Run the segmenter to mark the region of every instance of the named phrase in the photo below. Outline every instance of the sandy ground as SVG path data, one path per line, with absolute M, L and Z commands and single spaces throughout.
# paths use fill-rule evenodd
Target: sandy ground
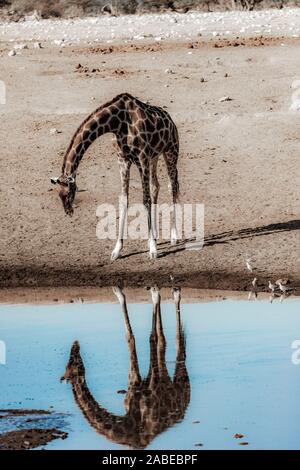
M 118 303 L 111 287 L 96 287 L 78 286 L 70 287 L 60 286 L 58 287 L 33 287 L 6 288 L 0 289 L 0 304 L 47 304 L 82 303 Z M 181 290 L 181 299 L 182 303 L 198 303 L 214 301 L 233 300 L 244 300 L 248 299 L 249 292 L 236 291 L 192 288 L 187 287 Z M 123 290 L 128 303 L 150 303 L 151 299 L 150 286 L 140 288 L 128 287 Z M 169 287 L 160 289 L 161 297 L 163 303 L 174 303 L 174 298 L 171 289 Z M 260 300 L 269 300 L 269 294 L 264 292 L 259 292 L 256 297 Z M 290 295 L 288 299 L 295 299 L 294 295 Z M 255 300 L 255 296 L 251 295 L 251 300 Z M 273 300 L 279 300 L 278 296 Z
M 0 450 L 29 450 L 46 444 L 57 438 L 65 439 L 68 437 L 68 433 L 67 433 L 55 428 L 27 428 L 25 429 L 18 429 L 7 432 L 0 435 Z M 20 409 L 0 409 L 0 419 L 4 421 L 8 419 L 20 416 L 27 417 L 27 422 L 31 422 L 34 423 L 36 416 L 43 415 L 49 415 L 52 413 L 48 410 Z
M 293 30 L 288 29 L 293 15 L 288 13 L 274 24 L 283 26 L 273 33 L 260 34 L 249 37 L 248 32 L 232 37 L 198 36 L 195 29 L 191 38 L 145 39 L 109 43 L 105 41 L 89 44 L 83 41 L 63 47 L 45 41 L 43 49 L 34 49 L 31 44 L 16 57 L 8 57 L 8 51 L 12 49 L 12 39 L 31 40 L 22 32 L 10 34 L 7 30 L 18 26 L 0 26 L 1 41 L 0 78 L 6 84 L 7 102 L 0 106 L 1 122 L 0 177 L 1 222 L 0 233 L 0 287 L 107 286 L 118 282 L 133 287 L 153 284 L 170 285 L 170 273 L 177 285 L 210 289 L 248 290 L 254 276 L 258 278 L 260 290 L 266 290 L 267 280 L 286 276 L 297 290 L 300 286 L 299 255 L 300 242 L 299 193 L 299 139 L 300 113 L 290 110 L 295 91 L 292 85 L 300 76 L 300 43 L 296 35 L 298 17 L 295 13 Z M 110 135 L 106 135 L 89 149 L 80 166 L 77 180 L 79 188 L 87 191 L 78 193 L 73 219 L 65 216 L 55 188 L 51 187 L 50 177 L 59 175 L 64 152 L 73 133 L 84 117 L 98 106 L 124 90 L 155 105 L 165 106 L 178 125 L 181 144 L 179 167 L 182 203 L 205 203 L 205 247 L 199 251 L 186 251 L 181 243 L 175 249 L 167 243 L 159 243 L 159 259 L 148 261 L 147 242 L 126 240 L 122 259 L 110 263 L 113 241 L 98 240 L 96 236 L 96 207 L 103 202 L 117 204 L 120 185 L 118 166 Z M 141 184 L 135 168 L 132 173 L 130 189 L 131 202 L 141 202 Z M 169 202 L 166 172 L 162 160 L 160 166 L 160 202 Z M 245 261 L 250 256 L 254 267 L 254 273 L 247 272 Z M 43 28 L 40 24 L 33 38 L 42 40 Z M 59 129 L 59 133 L 50 136 L 51 128 Z M 77 65 L 83 65 L 84 72 L 78 72 Z M 231 101 L 219 101 L 224 96 L 230 97 Z

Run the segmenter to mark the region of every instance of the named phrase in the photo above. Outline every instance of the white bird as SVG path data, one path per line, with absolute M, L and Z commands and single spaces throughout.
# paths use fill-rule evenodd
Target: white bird
M 278 279 L 275 283 L 275 285 L 279 286 L 280 282 L 282 285 L 286 285 L 290 282 L 289 281 L 288 279 Z
M 278 285 L 281 292 L 285 294 L 286 293 L 292 290 L 291 288 L 287 287 L 287 286 L 282 284 L 281 280 L 275 282 L 279 284 L 276 285 Z
M 273 294 L 276 288 L 276 285 L 269 280 L 268 285 L 269 288 L 272 292 Z

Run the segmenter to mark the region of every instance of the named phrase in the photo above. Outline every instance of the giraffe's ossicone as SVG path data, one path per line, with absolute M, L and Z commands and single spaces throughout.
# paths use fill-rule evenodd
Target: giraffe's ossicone
M 159 185 L 157 175 L 157 164 L 159 156 L 163 153 L 171 186 L 173 206 L 177 202 L 179 195 L 179 188 L 177 166 L 179 150 L 179 141 L 177 127 L 168 113 L 163 109 L 145 103 L 127 93 L 122 93 L 107 103 L 101 106 L 85 119 L 74 134 L 64 156 L 61 176 L 50 179 L 53 184 L 59 184 L 60 189 L 59 194 L 66 214 L 72 216 L 73 212 L 73 204 L 76 192 L 76 175 L 79 164 L 88 147 L 99 137 L 106 133 L 114 133 L 119 150 L 118 155 L 122 188 L 121 199 L 121 208 L 118 240 L 111 256 L 113 260 L 119 257 L 123 244 L 125 220 L 128 204 L 130 169 L 133 162 L 137 167 L 142 180 L 143 196 L 143 202 L 148 214 L 150 258 L 156 258 L 157 254 L 156 239 L 156 221 L 150 206 L 157 203 Z M 177 242 L 177 232 L 174 208 L 171 235 L 172 244 Z

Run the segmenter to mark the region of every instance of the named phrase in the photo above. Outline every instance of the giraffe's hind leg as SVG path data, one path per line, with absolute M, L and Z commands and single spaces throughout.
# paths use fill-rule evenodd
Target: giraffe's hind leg
M 158 236 L 157 229 L 157 203 L 160 185 L 157 176 L 157 170 L 158 156 L 154 158 L 153 158 L 150 163 L 150 182 L 151 206 L 151 211 L 153 236 L 156 241 Z
M 170 187 L 172 196 L 173 208 L 173 214 L 171 232 L 171 244 L 174 245 L 178 242 L 178 234 L 176 222 L 176 213 L 177 207 L 176 207 L 179 197 L 179 186 L 177 166 L 178 154 L 178 146 L 170 148 L 172 149 L 164 152 L 164 157 L 170 182 Z

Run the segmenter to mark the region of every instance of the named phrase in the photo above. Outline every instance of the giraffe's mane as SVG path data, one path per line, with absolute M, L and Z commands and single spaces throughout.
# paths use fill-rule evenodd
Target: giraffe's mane
M 128 93 L 121 93 L 113 98 L 113 99 L 101 105 L 96 109 L 89 115 L 84 119 L 74 133 L 72 138 L 66 151 L 64 156 L 63 167 L 63 172 L 64 170 L 65 164 L 67 157 L 73 146 L 75 140 L 77 136 L 81 131 L 86 123 L 92 119 L 98 112 L 108 107 L 113 104 L 117 101 L 122 98 L 126 98 L 135 99 L 133 96 Z

